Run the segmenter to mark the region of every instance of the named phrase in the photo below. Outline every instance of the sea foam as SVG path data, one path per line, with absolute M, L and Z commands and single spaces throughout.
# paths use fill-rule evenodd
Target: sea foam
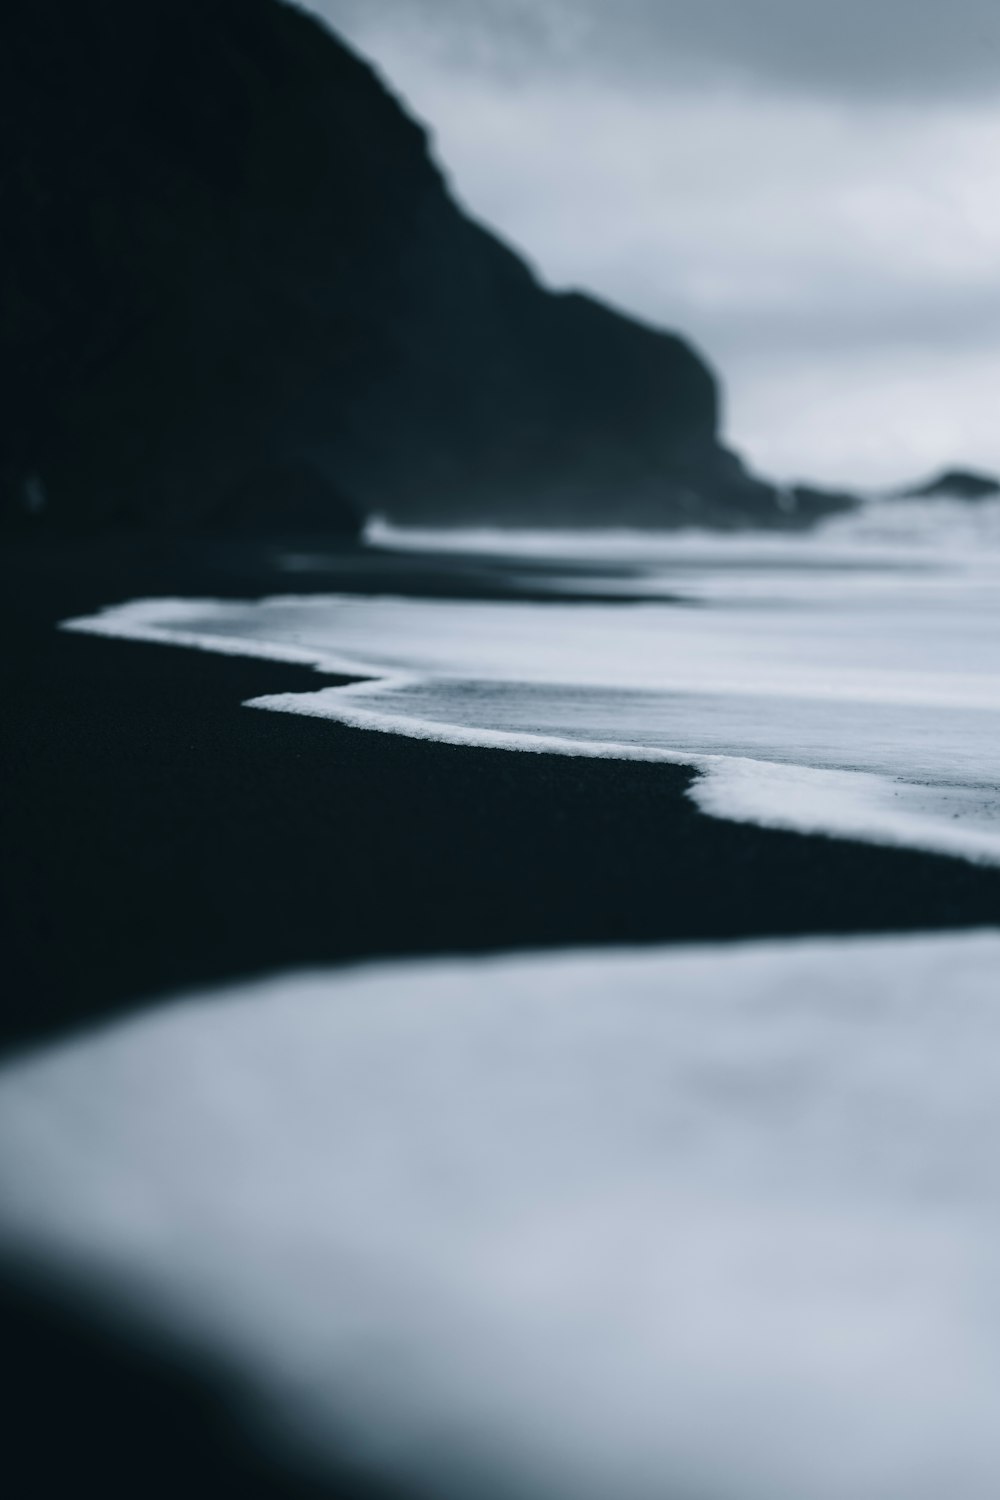
M 437 538 L 439 572 L 450 555 L 490 555 L 514 585 L 531 555 L 531 586 L 550 602 L 304 595 L 274 596 L 257 601 L 139 600 L 69 624 L 72 629 L 302 663 L 366 682 L 254 699 L 254 707 L 329 718 L 347 725 L 463 744 L 672 762 L 699 772 L 690 794 L 705 813 L 783 828 L 892 843 L 994 863 L 1000 861 L 1000 794 L 997 787 L 997 747 L 1000 742 L 1000 551 L 990 546 L 992 512 L 978 510 L 960 526 L 946 505 L 932 528 L 933 507 L 884 504 L 811 537 L 717 536 L 570 538 L 529 537 L 482 535 Z M 566 559 L 590 560 L 589 590 L 612 581 L 625 605 L 566 598 L 582 586 Z M 406 541 L 413 553 L 431 544 L 419 533 Z
M 429 1494 L 494 1500 L 647 1500 L 668 1495 L 740 1500 L 993 1500 L 999 1490 L 1000 1258 L 1000 934 L 983 933 L 397 963 L 278 976 L 168 1003 L 0 1068 L 0 1245 L 127 1307 L 141 1326 L 214 1359 L 250 1403 L 255 1427 L 322 1464 L 347 1458 Z

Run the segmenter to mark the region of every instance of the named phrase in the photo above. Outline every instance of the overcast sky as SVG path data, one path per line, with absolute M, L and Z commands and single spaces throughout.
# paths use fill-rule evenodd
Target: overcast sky
M 1000 469 L 1000 2 L 992 0 L 858 0 L 608 0 L 311 0 L 314 8 L 373 60 L 435 135 L 437 153 L 463 203 L 523 250 L 549 284 L 582 286 L 654 322 L 684 331 L 711 359 L 726 380 L 728 435 L 757 465 L 778 477 L 806 477 L 851 483 L 892 483 L 942 463 L 962 462 Z

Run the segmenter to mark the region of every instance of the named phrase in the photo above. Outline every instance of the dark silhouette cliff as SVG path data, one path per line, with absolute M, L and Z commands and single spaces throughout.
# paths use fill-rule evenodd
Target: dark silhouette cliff
M 947 498 L 967 500 L 978 500 L 994 498 L 1000 494 L 1000 481 L 992 475 L 970 470 L 950 469 L 939 473 L 924 482 L 907 487 L 899 492 L 900 498 Z
M 619 315 L 586 296 L 547 292 L 519 257 L 457 209 L 429 153 L 426 136 L 366 65 L 309 16 L 277 0 L 5 0 L 0 23 L 0 486 L 5 514 L 21 526 L 238 524 L 245 503 L 253 526 L 284 507 L 350 530 L 353 509 L 411 522 L 666 524 L 686 522 L 786 524 L 813 514 L 808 503 L 793 512 L 720 445 L 717 382 L 688 344 Z

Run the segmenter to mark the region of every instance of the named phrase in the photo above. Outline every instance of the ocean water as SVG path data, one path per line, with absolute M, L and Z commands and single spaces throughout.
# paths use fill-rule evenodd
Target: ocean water
M 77 630 L 301 662 L 366 679 L 360 684 L 254 699 L 255 708 L 322 716 L 350 725 L 453 742 L 683 763 L 700 773 L 690 794 L 705 813 L 802 831 L 894 843 L 996 864 L 1000 857 L 1000 504 L 881 501 L 806 535 L 407 533 L 375 526 L 370 540 L 398 564 L 373 596 L 278 595 L 253 601 L 139 600 L 67 624 Z M 412 598 L 399 590 L 399 554 L 434 559 L 437 571 L 488 565 L 490 579 L 534 599 Z M 284 560 L 290 576 L 323 560 L 294 554 Z
M 242 1395 L 250 1431 L 323 1463 L 347 1457 L 405 1483 L 408 1493 L 488 1500 L 993 1500 L 1000 1491 L 1000 1156 L 1000 934 L 967 934 L 425 961 L 280 975 L 170 1002 L 0 1067 L 0 1248 L 62 1273 L 155 1333 L 213 1360 Z
M 420 1495 L 501 1500 L 990 1500 L 1000 1493 L 1000 1297 L 995 1270 L 1000 1256 L 1000 934 L 993 932 L 427 960 L 283 975 L 168 1001 L 0 1068 L 0 1249 L 29 1258 L 219 1366 L 245 1401 L 252 1429 L 322 1465 L 349 1457 Z M 361 728 L 480 745 L 685 763 L 698 773 L 690 794 L 711 815 L 1000 861 L 1000 505 L 879 503 L 808 536 L 423 534 L 373 527 L 367 571 L 383 591 L 232 600 L 140 599 L 67 624 L 72 630 L 312 665 L 363 681 L 252 701 L 254 709 L 317 715 Z M 448 599 L 408 596 L 408 570 L 462 583 Z M 323 571 L 322 555 L 294 552 L 281 560 L 287 578 Z

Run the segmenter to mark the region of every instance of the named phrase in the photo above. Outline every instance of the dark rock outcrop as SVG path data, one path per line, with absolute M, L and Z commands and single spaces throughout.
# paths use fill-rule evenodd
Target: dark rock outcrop
M 784 502 L 792 519 L 797 519 L 800 525 L 809 525 L 826 517 L 856 509 L 861 503 L 860 498 L 853 493 L 802 484 L 797 484 L 785 491 Z
M 985 499 L 1000 495 L 1000 480 L 993 476 L 970 470 L 947 470 L 918 485 L 907 488 L 899 492 L 900 498 L 953 498 L 967 500 Z
M 274 531 L 278 526 L 285 533 L 320 534 L 355 540 L 361 535 L 364 518 L 336 489 L 321 469 L 301 460 L 274 460 L 258 467 L 248 480 L 228 495 L 208 519 L 214 529 L 227 533 L 258 535 Z
M 127 523 L 184 528 L 238 515 L 242 493 L 254 519 L 283 503 L 280 473 L 311 474 L 309 511 L 322 510 L 320 491 L 399 521 L 540 524 L 789 524 L 776 489 L 755 479 L 719 441 L 719 395 L 713 374 L 685 341 L 637 323 L 582 295 L 549 293 L 519 257 L 457 209 L 430 155 L 426 138 L 370 69 L 311 18 L 279 0 L 6 0 L 0 16 L 0 509 L 24 527 Z

